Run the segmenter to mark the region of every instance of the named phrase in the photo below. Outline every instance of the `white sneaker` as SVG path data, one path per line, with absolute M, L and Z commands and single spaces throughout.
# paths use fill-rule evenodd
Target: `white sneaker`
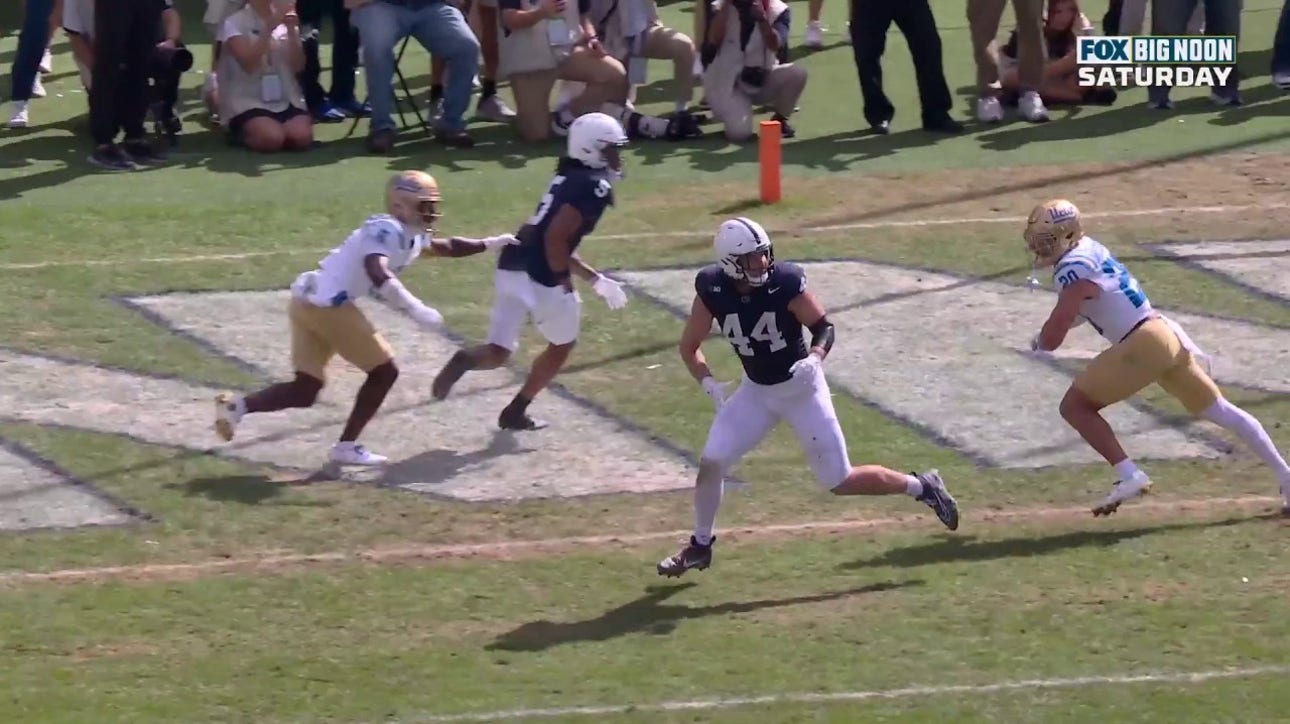
M 47 47 L 44 51 L 38 68 L 39 72 L 47 74 L 52 72 L 52 55 L 51 50 Z
M 39 98 L 46 98 L 47 92 L 43 84 L 43 80 L 39 74 L 37 74 L 34 79 L 31 91 L 32 97 Z
M 821 22 L 817 21 L 808 21 L 803 43 L 807 47 L 817 49 L 823 47 L 823 30 Z
M 13 101 L 13 112 L 7 124 L 7 128 L 16 129 L 27 128 L 29 124 L 28 107 L 28 101 Z
M 976 114 L 977 120 L 983 123 L 996 123 L 1001 122 L 1004 118 L 1004 110 L 998 98 L 991 96 L 985 96 L 977 99 L 976 104 Z
M 1026 91 L 1021 97 L 1019 101 L 1019 107 L 1021 114 L 1027 121 L 1034 122 L 1045 122 L 1049 120 L 1048 112 L 1039 94 L 1034 91 Z
M 1290 71 L 1278 71 L 1272 75 L 1273 83 L 1283 90 L 1290 90 Z
M 223 440 L 228 441 L 233 439 L 236 427 L 244 415 L 244 407 L 240 400 L 231 393 L 224 392 L 217 395 L 215 399 L 215 405 L 216 419 L 214 425 L 216 432 Z
M 1281 482 L 1279 488 L 1283 503 L 1282 506 L 1282 514 L 1285 515 L 1290 516 L 1290 480 Z
M 1111 492 L 1092 511 L 1095 517 L 1103 515 L 1109 515 L 1115 512 L 1123 502 L 1139 496 L 1148 494 L 1152 484 L 1149 478 L 1145 473 L 1140 471 L 1128 480 L 1121 480 L 1116 482 Z
M 478 116 L 487 120 L 495 122 L 503 123 L 511 121 L 516 115 L 514 111 L 497 95 L 492 95 L 479 101 L 476 112 Z
M 382 465 L 388 461 L 387 457 L 372 453 L 362 445 L 354 442 L 338 442 L 331 448 L 329 457 L 332 462 L 344 465 L 356 465 L 371 466 Z

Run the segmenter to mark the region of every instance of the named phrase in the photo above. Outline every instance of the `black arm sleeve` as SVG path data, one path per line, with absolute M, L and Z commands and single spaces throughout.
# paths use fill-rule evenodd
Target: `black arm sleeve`
M 835 339 L 834 325 L 828 321 L 827 317 L 822 317 L 817 323 L 809 328 L 812 333 L 811 348 L 820 348 L 824 350 L 826 354 L 830 351 Z

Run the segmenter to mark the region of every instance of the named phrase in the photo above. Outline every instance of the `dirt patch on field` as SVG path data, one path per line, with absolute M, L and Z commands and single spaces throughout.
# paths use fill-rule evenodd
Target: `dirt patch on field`
M 1282 220 L 1290 218 L 1290 157 L 1276 154 L 1231 154 L 1165 162 L 1152 161 L 1001 168 L 946 169 L 924 173 L 893 175 L 794 177 L 784 179 L 784 205 L 777 206 L 772 224 L 777 230 L 895 220 L 917 221 L 1025 216 L 1036 203 L 1051 197 L 1068 197 L 1090 215 L 1163 208 L 1179 210 L 1179 216 L 1153 215 L 1149 218 L 1115 217 L 1097 221 L 1098 227 L 1149 224 L 1162 236 L 1194 235 L 1211 238 L 1233 238 L 1261 232 L 1242 229 L 1266 226 L 1268 213 Z M 695 214 L 669 218 L 722 218 L 734 213 L 759 213 L 754 200 L 748 198 L 748 183 L 708 185 L 688 197 L 695 199 Z M 1236 207 L 1234 211 L 1219 218 L 1186 212 L 1197 207 Z M 680 194 L 668 194 L 673 209 Z
M 516 560 L 584 552 L 590 545 L 600 549 L 632 549 L 671 540 L 681 541 L 689 532 L 679 530 L 637 534 L 441 545 L 413 545 L 354 551 L 341 551 L 312 554 L 280 554 L 183 563 L 130 565 L 40 572 L 17 571 L 0 574 L 0 585 L 15 586 L 34 583 L 133 582 L 188 581 L 216 575 L 278 575 L 318 567 L 360 564 L 393 565 L 422 565 L 437 562 L 484 560 Z M 723 544 L 747 541 L 765 542 L 788 537 L 817 536 L 844 536 L 914 527 L 926 530 L 930 522 L 926 514 L 882 518 L 801 523 L 722 529 Z M 1116 517 L 1138 521 L 1187 517 L 1202 517 L 1219 510 L 1276 510 L 1281 499 L 1263 496 L 1146 501 L 1124 507 Z M 961 531 L 987 526 L 1013 526 L 1030 523 L 1061 524 L 1091 522 L 1091 515 L 1087 506 L 983 510 L 973 511 Z
M 149 656 L 156 655 L 159 651 L 157 646 L 151 643 L 142 641 L 124 641 L 115 643 L 90 645 L 78 647 L 69 653 L 68 657 L 75 662 L 84 662 L 106 658 L 115 658 Z

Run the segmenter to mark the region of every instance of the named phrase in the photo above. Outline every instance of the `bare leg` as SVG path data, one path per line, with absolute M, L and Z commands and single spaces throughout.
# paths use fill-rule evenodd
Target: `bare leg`
M 917 477 L 878 465 L 854 466 L 842 483 L 830 490 L 836 495 L 887 495 L 906 494 L 910 489 L 911 481 L 917 485 Z M 921 493 L 921 484 L 917 488 Z
M 432 385 L 432 394 L 435 399 L 444 399 L 449 393 L 453 385 L 467 372 L 473 370 L 487 370 L 499 367 L 508 361 L 511 354 L 510 350 L 494 344 L 485 344 L 458 351 L 438 374 Z
M 561 345 L 550 344 L 534 361 L 527 379 L 517 395 L 499 416 L 499 426 L 505 429 L 520 429 L 533 430 L 545 427 L 545 423 L 534 420 L 527 415 L 527 408 L 537 394 L 544 390 L 556 376 L 567 360 L 576 342 Z
M 1067 392 L 1060 404 L 1060 413 L 1070 426 L 1077 431 L 1088 444 L 1112 466 L 1118 465 L 1129 459 L 1111 427 L 1099 413 L 1102 406 L 1072 386 Z
M 245 412 L 250 413 L 272 412 L 292 408 L 307 408 L 312 406 L 324 385 L 323 381 L 302 372 L 297 372 L 295 379 L 289 382 L 275 384 L 254 393 L 244 398 Z
M 379 409 L 385 398 L 397 379 L 400 371 L 392 360 L 374 368 L 368 374 L 366 380 L 358 392 L 350 415 L 340 438 L 341 442 L 354 442 Z

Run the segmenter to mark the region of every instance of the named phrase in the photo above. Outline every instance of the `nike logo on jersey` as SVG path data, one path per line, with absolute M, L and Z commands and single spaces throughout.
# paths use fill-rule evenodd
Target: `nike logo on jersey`
M 771 294 L 775 293 L 775 292 L 779 291 L 780 287 L 773 287 L 768 289 L 768 293 Z

